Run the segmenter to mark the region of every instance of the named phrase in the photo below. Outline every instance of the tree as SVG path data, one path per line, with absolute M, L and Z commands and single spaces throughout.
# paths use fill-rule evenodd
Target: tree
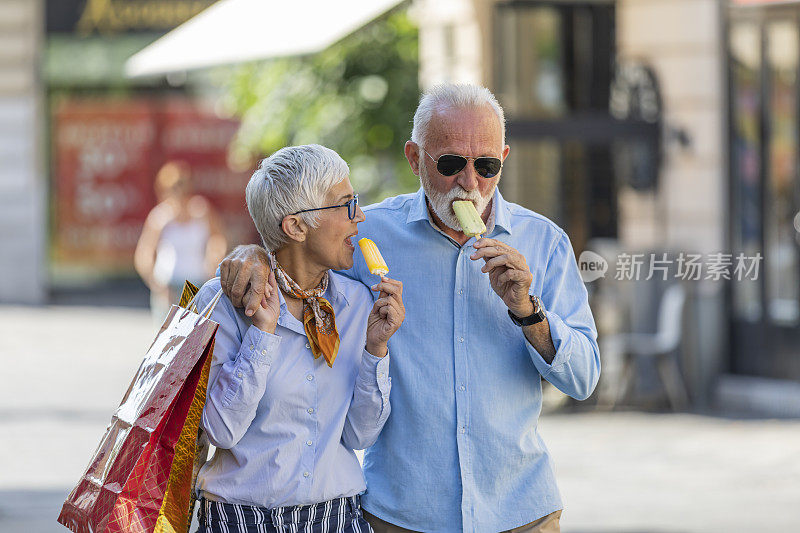
M 360 193 L 364 204 L 379 200 L 386 196 L 417 189 L 418 180 L 410 171 L 403 155 L 403 144 L 410 138 L 411 119 L 419 97 L 418 74 L 418 31 L 404 9 L 391 12 L 318 54 L 297 58 L 285 58 L 243 65 L 228 73 L 224 82 L 225 104 L 242 122 L 232 150 L 234 159 L 248 161 L 266 156 L 286 145 L 318 143 L 336 150 L 350 165 L 352 186 Z

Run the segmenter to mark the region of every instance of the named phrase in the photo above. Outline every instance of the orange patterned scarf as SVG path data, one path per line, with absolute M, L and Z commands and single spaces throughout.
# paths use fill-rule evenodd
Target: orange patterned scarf
M 270 262 L 275 275 L 278 286 L 286 293 L 296 298 L 303 300 L 303 324 L 315 359 L 323 355 L 329 367 L 331 367 L 337 355 L 340 341 L 336 327 L 334 310 L 329 301 L 322 297 L 327 289 L 329 278 L 329 272 L 325 272 L 321 282 L 316 288 L 306 291 L 299 287 L 278 263 L 274 253 L 270 253 Z

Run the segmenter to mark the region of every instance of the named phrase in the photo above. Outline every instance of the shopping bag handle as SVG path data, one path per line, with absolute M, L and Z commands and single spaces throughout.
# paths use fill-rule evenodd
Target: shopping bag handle
M 201 318 L 209 318 L 223 294 L 223 290 L 221 288 L 202 311 L 196 311 L 196 307 L 195 302 L 199 294 L 199 291 L 186 306 L 185 310 L 181 316 L 181 319 L 185 318 L 189 312 L 193 311 L 199 314 Z
M 212 299 L 203 310 L 203 311 L 199 313 L 202 318 L 209 319 L 212 313 L 223 294 L 223 290 L 220 288 Z M 198 320 L 199 323 L 199 317 Z

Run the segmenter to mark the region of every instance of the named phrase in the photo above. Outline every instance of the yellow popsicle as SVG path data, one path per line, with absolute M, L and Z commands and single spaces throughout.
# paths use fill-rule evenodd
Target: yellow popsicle
M 371 273 L 380 276 L 388 275 L 389 269 L 375 243 L 371 240 L 367 238 L 361 238 L 358 242 L 367 265 L 368 269 Z
M 453 204 L 453 209 L 462 227 L 462 232 L 468 236 L 475 236 L 479 240 L 481 235 L 486 232 L 486 226 L 475 208 L 474 204 L 470 201 L 455 201 Z

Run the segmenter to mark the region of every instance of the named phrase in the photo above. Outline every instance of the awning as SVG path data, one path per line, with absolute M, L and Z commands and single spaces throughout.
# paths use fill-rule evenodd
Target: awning
M 133 77 L 156 75 L 274 57 L 309 54 L 323 50 L 403 2 L 403 0 L 221 0 L 129 58 L 125 65 L 126 76 Z

